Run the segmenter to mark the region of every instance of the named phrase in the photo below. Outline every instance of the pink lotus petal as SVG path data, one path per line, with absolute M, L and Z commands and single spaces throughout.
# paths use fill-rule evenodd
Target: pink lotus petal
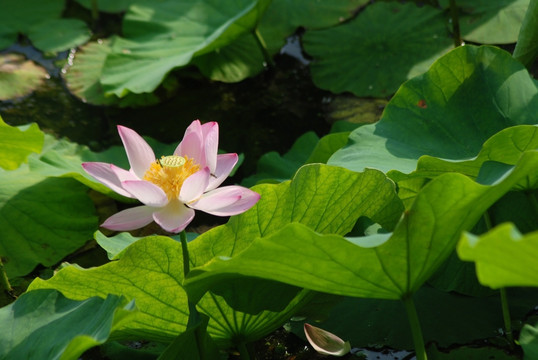
M 217 162 L 215 171 L 213 172 L 206 190 L 207 191 L 215 189 L 225 180 L 233 169 L 238 160 L 238 155 L 234 153 L 228 154 L 222 154 L 217 156 Z
M 165 207 L 154 213 L 153 214 L 153 218 L 157 224 L 167 231 L 173 233 L 178 233 L 184 230 L 194 217 L 194 210 L 190 209 L 183 204 L 179 201 L 172 201 Z
M 148 206 L 140 206 L 132 208 L 122 211 L 113 215 L 106 220 L 101 226 L 108 229 L 118 231 L 127 231 L 137 229 L 145 226 L 153 221 L 152 215 L 155 210 L 156 209 Z
M 245 212 L 257 203 L 260 197 L 259 194 L 247 188 L 239 186 L 227 186 L 207 192 L 196 202 L 188 206 L 194 209 L 199 210 L 218 216 L 230 216 L 239 214 Z
M 152 162 L 154 162 L 156 158 L 152 149 L 142 137 L 133 130 L 123 126 L 118 126 L 118 131 L 125 148 L 132 171 L 141 179 L 149 168 Z
M 187 178 L 182 185 L 179 196 L 179 199 L 184 203 L 189 203 L 196 200 L 200 198 L 206 189 L 208 185 L 210 176 L 210 172 L 208 166 L 203 169 L 198 171 Z
M 215 173 L 216 168 L 217 164 L 217 158 L 219 135 L 219 128 L 218 123 L 214 122 L 210 122 L 202 125 L 203 137 L 203 143 L 205 155 L 206 164 L 205 165 L 209 167 L 211 173 Z
M 199 120 L 195 120 L 189 126 L 186 130 L 183 139 L 178 146 L 174 152 L 174 156 L 175 155 L 192 158 L 200 167 L 206 167 L 205 155 L 203 145 L 203 134 L 202 127 Z
M 83 169 L 90 175 L 103 184 L 115 192 L 126 197 L 132 198 L 135 197 L 122 188 L 121 181 L 118 175 L 119 172 L 115 169 L 119 169 L 119 168 L 111 164 L 104 163 L 100 162 L 87 162 L 82 164 Z
M 340 357 L 346 355 L 350 351 L 351 347 L 349 342 L 345 342 L 337 336 L 327 331 L 317 327 L 315 327 L 305 322 L 304 326 L 304 330 L 307 340 L 318 353 L 325 355 L 337 356 Z
M 130 193 L 145 205 L 153 207 L 164 207 L 168 202 L 168 198 L 165 192 L 158 186 L 150 182 L 143 180 L 127 180 L 127 181 L 122 182 L 122 187 Z

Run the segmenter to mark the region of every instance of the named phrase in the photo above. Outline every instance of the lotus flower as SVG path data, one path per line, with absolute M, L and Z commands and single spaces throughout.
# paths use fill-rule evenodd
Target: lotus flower
M 218 155 L 218 124 L 214 122 L 202 124 L 197 119 L 187 128 L 183 139 L 172 154 L 156 159 L 154 152 L 142 137 L 133 130 L 123 126 L 118 126 L 118 131 L 125 148 L 131 169 L 127 171 L 112 164 L 97 162 L 87 162 L 82 164 L 85 171 L 100 182 L 119 194 L 131 198 L 136 198 L 145 205 L 124 210 L 108 218 L 101 226 L 111 230 L 126 231 L 140 228 L 154 221 L 168 232 L 179 233 L 194 219 L 195 209 L 219 216 L 230 216 L 244 212 L 256 204 L 260 195 L 246 188 L 239 186 L 230 186 L 218 187 L 228 176 L 239 158 L 235 153 Z

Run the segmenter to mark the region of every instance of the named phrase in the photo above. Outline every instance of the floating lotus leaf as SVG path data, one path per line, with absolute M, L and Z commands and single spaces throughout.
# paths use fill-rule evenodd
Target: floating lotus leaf
M 427 70 L 433 62 L 452 47 L 452 41 L 447 35 L 444 16 L 441 11 L 428 6 L 418 7 L 413 3 L 401 4 L 393 2 L 376 2 L 366 7 L 356 18 L 344 24 L 324 30 L 306 32 L 303 37 L 304 50 L 314 58 L 310 66 L 314 83 L 319 87 L 336 93 L 351 92 L 358 96 L 384 97 L 393 94 L 404 81 Z
M 0 100 L 8 100 L 27 95 L 43 84 L 44 80 L 49 77 L 45 69 L 31 61 L 26 59 L 20 54 L 0 54 Z
M 90 32 L 86 25 L 83 21 L 76 19 L 47 19 L 38 23 L 30 28 L 28 32 L 28 36 L 32 42 L 33 45 L 44 52 L 55 52 L 64 51 L 82 44 L 88 41 L 90 37 Z

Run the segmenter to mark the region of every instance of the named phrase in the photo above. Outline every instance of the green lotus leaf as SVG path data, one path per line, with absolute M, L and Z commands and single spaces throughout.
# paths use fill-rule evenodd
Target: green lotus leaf
M 513 43 L 517 41 L 520 28 L 530 1 L 528 0 L 498 0 L 494 1 L 486 0 L 468 0 L 457 2 L 459 9 L 459 20 L 461 36 L 464 40 L 476 43 L 485 44 L 502 44 Z M 444 7 L 449 7 L 448 0 L 444 0 L 441 2 Z
M 115 37 L 110 44 L 112 51 L 107 55 L 102 72 L 101 82 L 106 95 L 125 96 L 128 92 L 138 93 L 153 92 L 171 69 L 188 64 L 194 55 L 202 55 L 229 44 L 242 34 L 253 30 L 268 4 L 269 0 L 243 0 L 227 3 L 215 0 L 196 1 L 192 0 L 175 1 L 168 0 L 160 2 L 149 2 L 132 4 L 125 16 L 123 23 L 123 38 Z
M 535 60 L 538 56 L 538 4 L 534 1 L 530 3 L 523 21 L 516 46 L 513 53 L 514 58 L 523 63 L 529 70 Z
M 76 19 L 47 19 L 38 23 L 30 28 L 28 32 L 28 36 L 34 46 L 45 52 L 55 52 L 64 51 L 82 44 L 88 41 L 90 37 L 90 32 L 86 25 L 83 21 Z
M 0 310 L 0 330 L 3 334 L 0 340 L 0 357 L 4 359 L 16 359 L 41 360 L 45 354 L 48 359 L 78 359 L 85 350 L 103 343 L 134 314 L 134 303 L 128 303 L 120 296 L 109 295 L 104 299 L 94 297 L 81 301 L 69 300 L 55 290 L 39 290 L 23 294 L 13 303 Z
M 0 54 L 0 100 L 9 100 L 27 95 L 43 84 L 44 80 L 49 77 L 46 70 L 32 61 L 24 59 L 24 56 L 17 54 Z
M 101 83 L 99 82 L 107 55 L 112 52 L 109 45 L 110 41 L 105 39 L 94 42 L 90 42 L 80 48 L 76 52 L 72 52 L 70 65 L 65 68 L 64 77 L 66 85 L 70 92 L 82 101 L 97 105 L 117 105 L 121 106 L 144 105 L 151 105 L 159 102 L 159 98 L 154 93 L 142 94 L 129 94 L 121 99 L 114 95 L 105 96 Z
M 486 46 L 479 47 L 465 46 L 456 49 L 439 59 L 428 72 L 405 83 L 385 108 L 383 118 L 376 124 L 362 126 L 350 134 L 348 145 L 334 154 L 328 163 L 359 171 L 367 167 L 379 169 L 385 172 L 392 170 L 409 173 L 416 169 L 418 158 L 424 155 L 453 160 L 467 160 L 477 156 L 484 142 L 494 134 L 510 126 L 537 123 L 538 105 L 538 87 L 523 66 L 506 52 L 497 48 Z
M 349 240 L 335 232 L 322 234 L 300 223 L 292 222 L 280 227 L 278 231 L 266 234 L 261 233 L 245 250 L 226 256 L 219 254 L 202 266 L 192 269 L 185 283 L 190 294 L 195 298 L 216 284 L 223 286 L 223 282 L 246 276 L 278 281 L 295 286 L 337 295 L 390 299 L 401 299 L 417 291 L 448 257 L 454 249 L 462 231 L 471 228 L 488 208 L 520 181 L 536 171 L 538 164 L 538 151 L 530 151 L 523 155 L 517 165 L 501 175 L 494 185 L 480 185 L 461 174 L 449 173 L 435 178 L 420 191 L 410 209 L 406 211 L 391 235 L 385 234 L 385 241 L 375 247 L 368 243 L 368 237 Z
M 104 298 L 109 294 L 122 295 L 129 299 L 134 299 L 139 311 L 127 322 L 123 323 L 122 329 L 114 334 L 114 338 L 119 339 L 141 338 L 161 342 L 171 342 L 179 334 L 185 331 L 188 319 L 188 307 L 186 294 L 181 284 L 183 280 L 181 246 L 179 242 L 163 236 L 154 236 L 138 240 L 126 249 L 120 259 L 102 266 L 89 269 L 83 269 L 75 265 L 64 267 L 50 279 L 46 281 L 39 279 L 34 280 L 29 287 L 30 292 L 37 289 L 56 289 L 70 299 L 81 300 L 96 296 Z M 304 291 L 290 301 L 287 307 L 277 312 L 263 311 L 255 315 L 240 313 L 230 308 L 222 297 L 208 293 L 197 305 L 200 311 L 209 316 L 208 332 L 221 348 L 225 348 L 236 345 L 237 341 L 254 341 L 276 329 L 290 317 L 294 310 L 302 304 L 310 295 Z M 276 301 L 280 291 L 269 295 Z
M 23 163 L 27 161 L 27 157 L 32 153 L 40 153 L 43 146 L 44 135 L 36 124 L 31 124 L 24 127 L 12 127 L 6 124 L 0 116 L 0 167 L 7 170 L 12 170 L 17 168 Z
M 511 223 L 505 223 L 478 237 L 466 232 L 458 243 L 458 254 L 462 260 L 476 262 L 476 270 L 478 278 L 481 283 L 494 289 L 511 286 L 531 286 L 538 287 L 538 269 L 534 255 L 538 250 L 538 231 L 522 235 Z
M 450 50 L 452 42 L 446 33 L 444 16 L 441 11 L 428 6 L 418 7 L 413 3 L 401 4 L 393 2 L 375 2 L 364 9 L 356 18 L 342 25 L 324 30 L 307 31 L 303 37 L 304 50 L 314 58 L 310 66 L 314 83 L 319 87 L 337 93 L 349 91 L 358 96 L 383 97 L 393 94 L 404 81 L 427 70 L 430 65 L 443 54 Z
M 0 251 L 6 271 L 9 277 L 14 277 L 29 274 L 38 263 L 47 266 L 53 265 L 91 239 L 93 233 L 97 227 L 97 220 L 93 203 L 87 195 L 87 188 L 79 183 L 71 179 L 49 178 L 28 170 L 25 165 L 16 170 L 0 172 L 0 226 L 2 233 L 0 240 Z

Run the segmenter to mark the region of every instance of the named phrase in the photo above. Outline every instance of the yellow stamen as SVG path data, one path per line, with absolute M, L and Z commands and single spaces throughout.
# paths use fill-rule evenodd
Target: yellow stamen
M 186 157 L 172 155 L 170 156 L 164 156 L 152 163 L 150 167 L 144 175 L 143 179 L 152 182 L 161 188 L 166 194 L 169 200 L 177 199 L 184 181 L 191 175 L 198 171 L 200 168 L 193 159 Z

